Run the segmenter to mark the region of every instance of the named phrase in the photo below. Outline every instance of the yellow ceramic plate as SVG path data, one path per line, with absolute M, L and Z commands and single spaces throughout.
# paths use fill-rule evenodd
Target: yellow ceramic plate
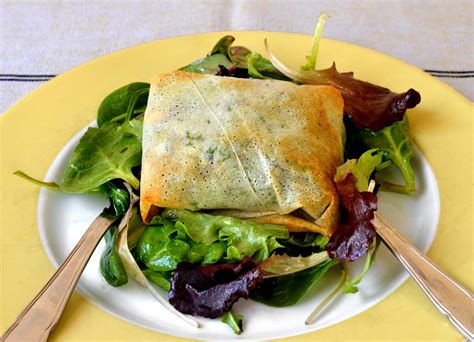
M 210 48 L 224 33 L 212 33 L 158 41 L 120 51 L 85 64 L 52 80 L 19 102 L 0 118 L 2 175 L 1 186 L 2 301 L 1 325 L 4 330 L 54 271 L 44 252 L 38 235 L 36 211 L 38 189 L 11 175 L 17 169 L 28 170 L 38 177 L 44 176 L 53 159 L 74 134 L 93 120 L 100 101 L 111 91 L 128 82 L 145 81 L 157 73 L 176 69 L 206 54 Z M 422 103 L 409 113 L 412 134 L 417 144 L 432 166 L 439 186 L 441 201 L 441 213 L 438 233 L 428 255 L 450 274 L 472 289 L 472 192 L 468 190 L 472 185 L 472 104 L 449 87 L 417 69 L 394 59 L 364 48 L 330 40 L 323 40 L 320 52 L 319 68 L 327 67 L 335 59 L 340 71 L 355 71 L 356 77 L 400 91 L 413 87 L 422 93 Z M 396 339 L 419 338 L 458 339 L 462 338 L 429 302 L 411 279 L 397 291 L 368 311 L 336 325 L 294 339 L 378 339 L 389 338 Z M 64 339 L 132 339 L 175 339 L 124 322 L 102 311 L 75 293 L 53 337 Z M 292 65 L 300 65 L 311 44 L 311 37 L 281 33 L 240 32 L 235 34 L 238 44 L 260 52 L 266 36 L 276 54 Z

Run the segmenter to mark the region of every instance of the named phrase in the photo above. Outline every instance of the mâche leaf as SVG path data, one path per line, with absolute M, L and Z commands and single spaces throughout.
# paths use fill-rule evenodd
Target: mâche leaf
M 415 175 L 410 161 L 413 156 L 413 146 L 411 140 L 409 129 L 408 119 L 406 117 L 395 123 L 378 131 L 374 131 L 367 129 L 363 129 L 356 132 L 357 138 L 370 148 L 376 148 L 383 152 L 385 158 L 393 162 L 400 170 L 403 176 L 405 182 L 405 186 L 384 182 L 382 182 L 382 189 L 408 194 L 412 193 L 416 190 Z
M 111 285 L 115 287 L 122 286 L 128 282 L 128 277 L 120 257 L 118 253 L 117 246 L 118 230 L 116 226 L 113 226 L 106 232 L 105 237 L 106 247 L 101 257 L 100 262 L 100 270 L 103 277 L 106 282 Z
M 120 126 L 97 128 L 89 128 L 81 139 L 74 151 L 63 174 L 61 181 L 59 185 L 61 190 L 65 192 L 87 193 L 95 190 L 108 181 L 115 179 L 121 179 L 127 182 L 135 189 L 139 189 L 139 181 L 132 172 L 132 168 L 141 164 L 141 158 L 142 148 L 141 144 L 142 136 L 142 121 L 136 119 L 125 123 Z
M 128 209 L 129 205 L 129 195 L 127 190 L 123 188 L 117 187 L 113 182 L 109 181 L 100 186 L 97 192 L 104 192 L 110 200 L 114 208 L 117 217 L 122 217 Z
M 124 86 L 114 91 L 105 98 L 99 107 L 97 115 L 97 123 L 99 128 L 118 117 L 122 117 L 124 118 L 129 115 L 129 119 L 138 114 L 143 113 L 146 107 L 148 96 L 149 87 L 150 87 L 149 83 L 135 82 Z

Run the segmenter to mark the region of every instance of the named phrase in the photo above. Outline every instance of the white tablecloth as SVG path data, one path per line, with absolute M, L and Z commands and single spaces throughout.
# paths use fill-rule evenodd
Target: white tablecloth
M 146 1 L 76 1 L 72 2 L 44 1 L 0 1 L 0 114 L 8 109 L 11 105 L 50 78 L 80 64 L 118 49 L 158 39 L 179 35 L 213 31 L 242 30 L 258 30 L 281 31 L 312 34 L 318 14 L 323 11 L 332 16 L 324 31 L 324 36 L 357 44 L 391 55 L 430 72 L 452 86 L 469 99 L 474 99 L 473 0 L 435 1 L 386 1 L 369 0 L 347 1 L 322 0 L 289 1 L 285 0 L 265 1 L 212 1 L 208 0 Z

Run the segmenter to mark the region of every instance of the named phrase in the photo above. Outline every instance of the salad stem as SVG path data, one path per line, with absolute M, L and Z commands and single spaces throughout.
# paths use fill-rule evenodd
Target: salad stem
M 311 312 L 305 321 L 305 325 L 311 325 L 320 314 L 337 296 L 340 292 L 347 279 L 348 270 L 344 264 L 342 264 L 342 268 L 343 267 L 340 279 L 335 287 L 329 295 Z
M 301 71 L 315 70 L 319 47 L 319 45 L 325 24 L 329 16 L 324 13 L 322 13 L 319 18 L 315 30 L 313 37 L 312 46 L 311 50 L 310 55 L 306 56 L 307 64 L 301 67 Z

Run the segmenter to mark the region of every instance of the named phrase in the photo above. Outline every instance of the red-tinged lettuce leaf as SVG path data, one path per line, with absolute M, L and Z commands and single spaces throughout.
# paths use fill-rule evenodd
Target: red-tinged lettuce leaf
M 227 68 L 223 65 L 219 65 L 219 71 L 215 74 L 218 76 L 230 77 L 243 78 L 249 78 L 249 74 L 247 69 L 239 68 L 235 66 L 234 66 Z
M 276 69 L 294 81 L 304 84 L 319 85 L 328 85 L 336 88 L 340 91 L 345 103 L 344 112 L 351 118 L 358 129 L 367 128 L 376 131 L 388 126 L 402 119 L 405 113 L 408 108 L 414 108 L 421 100 L 421 96 L 416 90 L 412 89 L 398 94 L 393 92 L 389 89 L 354 78 L 352 72 L 339 73 L 334 62 L 331 68 L 320 70 L 313 70 L 297 71 L 289 67 L 276 58 L 269 50 L 265 40 L 265 45 L 271 62 Z
M 260 270 L 252 259 L 248 258 L 244 258 L 239 263 L 223 264 L 217 264 L 198 267 L 186 262 L 180 263 L 171 281 L 171 289 L 169 293 L 169 302 L 179 311 L 183 313 L 210 318 L 215 318 L 219 317 L 224 313 L 230 311 L 234 303 L 241 298 L 247 299 L 250 293 L 263 278 Z
M 336 183 L 336 187 L 342 203 L 343 211 L 342 222 L 331 237 L 326 247 L 326 250 L 331 258 L 341 261 L 353 261 L 363 256 L 369 249 L 376 235 L 375 227 L 371 224 L 374 217 L 374 213 L 377 208 L 377 199 L 376 195 L 370 192 L 359 192 L 356 188 L 356 178 L 351 172 L 342 180 Z

